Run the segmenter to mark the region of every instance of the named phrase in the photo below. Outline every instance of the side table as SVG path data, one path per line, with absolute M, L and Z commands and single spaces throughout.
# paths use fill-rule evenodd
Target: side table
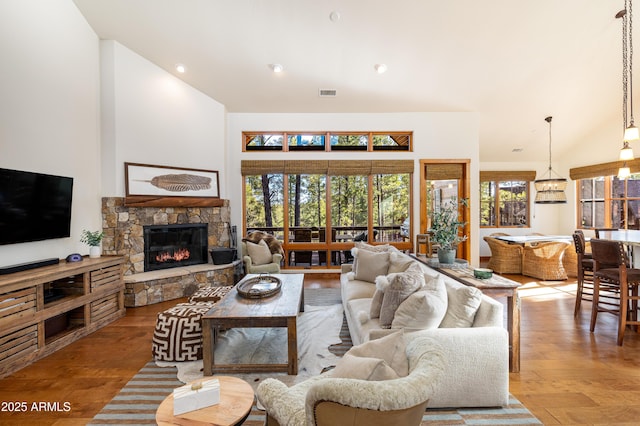
M 158 425 L 206 425 L 229 426 L 239 424 L 248 416 L 254 401 L 254 393 L 252 387 L 245 381 L 236 377 L 224 376 L 212 376 L 204 377 L 197 381 L 216 378 L 220 383 L 220 403 L 208 407 L 174 416 L 173 413 L 173 394 L 168 395 L 157 409 L 156 416 L 156 421 Z

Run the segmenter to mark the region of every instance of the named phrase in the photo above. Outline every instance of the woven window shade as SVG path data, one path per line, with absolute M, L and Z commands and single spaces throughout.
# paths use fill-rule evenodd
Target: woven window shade
M 618 173 L 618 169 L 623 166 L 624 162 L 621 161 L 612 162 L 599 164 L 588 166 L 574 168 L 570 169 L 570 178 L 573 180 L 584 179 L 588 179 L 603 176 L 616 176 Z M 640 159 L 633 159 L 635 160 L 626 161 L 626 165 L 630 168 L 631 173 L 636 173 L 640 172 Z
M 426 164 L 426 180 L 439 180 L 462 179 L 463 177 L 463 165 L 458 163 L 444 163 L 440 164 Z
M 535 180 L 536 175 L 536 171 L 480 171 L 479 175 L 481 182 L 492 181 L 531 181 Z
M 414 168 L 414 160 L 372 160 L 371 163 L 371 174 L 389 174 L 408 173 L 412 173 Z
M 280 173 L 284 173 L 285 169 L 285 160 L 241 160 L 241 173 L 243 176 L 252 175 L 275 174 Z
M 285 174 L 320 174 L 324 175 L 327 174 L 328 166 L 329 161 L 325 160 L 290 160 L 285 162 Z
M 328 167 L 328 175 L 369 175 L 371 172 L 371 161 L 367 160 L 347 160 L 345 161 L 330 161 Z

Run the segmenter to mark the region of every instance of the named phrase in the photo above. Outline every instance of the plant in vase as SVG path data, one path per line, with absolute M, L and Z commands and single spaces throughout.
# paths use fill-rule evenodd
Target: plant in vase
M 438 259 L 439 263 L 448 264 L 454 263 L 456 251 L 458 244 L 466 240 L 468 236 L 461 234 L 467 222 L 463 222 L 459 220 L 460 215 L 459 208 L 468 206 L 468 198 L 459 199 L 453 196 L 449 201 L 443 203 L 438 211 L 434 212 L 431 219 L 431 223 L 430 232 L 432 241 L 438 244 Z
M 101 253 L 101 242 L 105 234 L 101 231 L 93 231 L 83 230 L 82 232 L 80 241 L 90 246 L 90 258 L 96 258 L 100 257 Z

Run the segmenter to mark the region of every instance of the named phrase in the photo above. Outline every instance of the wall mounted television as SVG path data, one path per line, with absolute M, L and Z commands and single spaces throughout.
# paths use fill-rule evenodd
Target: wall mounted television
M 0 168 L 0 245 L 20 243 L 70 237 L 71 210 L 72 200 L 73 178 L 46 174 Z

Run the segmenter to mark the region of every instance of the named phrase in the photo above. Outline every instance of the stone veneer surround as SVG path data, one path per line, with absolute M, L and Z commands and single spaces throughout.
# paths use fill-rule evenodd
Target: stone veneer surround
M 102 202 L 102 213 L 104 237 L 102 243 L 103 254 L 124 256 L 125 303 L 126 307 L 139 306 L 190 296 L 199 288 L 212 285 L 233 285 L 234 271 L 239 262 L 227 265 L 213 265 L 210 257 L 207 264 L 176 268 L 159 271 L 144 272 L 144 242 L 143 227 L 147 225 L 166 225 L 192 223 L 208 223 L 208 250 L 214 247 L 230 247 L 229 230 L 230 215 L 229 200 L 224 200 L 222 207 L 153 207 L 125 206 L 123 197 L 103 197 Z

